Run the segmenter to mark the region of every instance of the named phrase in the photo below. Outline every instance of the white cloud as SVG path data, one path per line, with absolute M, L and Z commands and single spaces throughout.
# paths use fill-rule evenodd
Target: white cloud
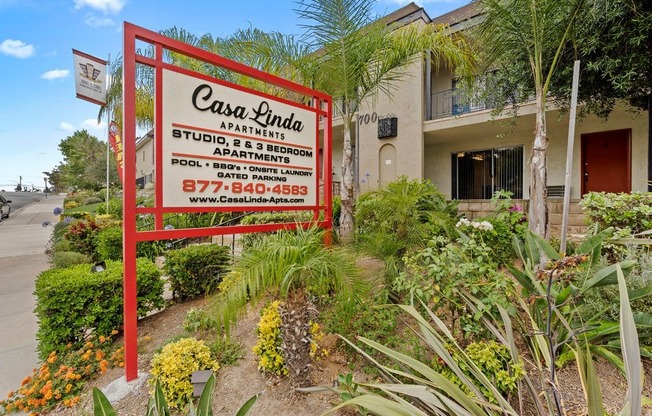
M 96 119 L 86 119 L 81 124 L 82 128 L 87 129 L 100 130 L 104 130 L 106 126 L 106 122 L 102 120 L 99 124 Z
M 114 25 L 114 21 L 112 19 L 108 18 L 99 17 L 92 15 L 87 15 L 85 19 L 85 24 L 90 27 L 103 27 L 110 26 Z
M 75 127 L 71 124 L 66 122 L 61 122 L 58 129 L 60 130 L 67 131 L 72 131 L 74 128 Z
M 68 70 L 55 69 L 55 70 L 48 71 L 41 75 L 41 79 L 51 80 L 68 77 L 70 71 Z
M 6 39 L 0 45 L 0 53 L 19 58 L 26 58 L 30 57 L 34 55 L 34 46 L 27 44 L 22 41 L 18 40 Z
M 125 4 L 125 0 L 74 0 L 76 10 L 77 9 L 81 9 L 87 7 L 106 13 L 117 13 L 121 11 Z

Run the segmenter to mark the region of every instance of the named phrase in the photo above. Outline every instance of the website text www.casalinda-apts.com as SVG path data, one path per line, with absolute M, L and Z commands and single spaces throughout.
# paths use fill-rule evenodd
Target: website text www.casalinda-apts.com
M 299 203 L 304 203 L 306 199 L 300 198 L 268 197 L 254 197 L 246 196 L 240 197 L 219 196 L 215 197 L 189 197 L 189 202 L 192 203 L 266 203 L 281 204 L 290 203 L 294 204 Z

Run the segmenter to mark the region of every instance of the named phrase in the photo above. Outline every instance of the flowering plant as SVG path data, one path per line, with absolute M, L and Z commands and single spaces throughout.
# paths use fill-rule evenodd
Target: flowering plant
M 53 350 L 38 369 L 34 369 L 32 375 L 26 377 L 22 382 L 18 390 L 10 392 L 5 400 L 0 401 L 0 410 L 6 413 L 17 412 L 26 412 L 41 413 L 60 404 L 66 407 L 73 407 L 81 400 L 80 395 L 86 382 L 95 377 L 98 373 L 103 374 L 111 366 L 124 366 L 124 347 L 119 348 L 111 341 L 111 337 L 100 336 L 99 338 L 87 341 L 79 350 L 73 350 L 71 343 L 60 354 Z M 116 335 L 118 331 L 114 331 L 112 335 Z

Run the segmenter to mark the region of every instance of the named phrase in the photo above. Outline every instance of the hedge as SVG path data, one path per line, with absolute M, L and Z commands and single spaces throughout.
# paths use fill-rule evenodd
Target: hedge
M 231 261 L 228 247 L 211 244 L 193 245 L 180 249 L 167 251 L 164 271 L 168 277 L 174 299 L 182 300 L 191 299 L 217 288 Z
M 37 349 L 41 359 L 46 359 L 51 351 L 63 351 L 69 343 L 73 347 L 79 347 L 89 335 L 107 336 L 114 330 L 120 329 L 123 322 L 123 267 L 121 262 L 106 261 L 106 270 L 95 273 L 91 272 L 91 264 L 83 264 L 63 269 L 52 269 L 41 272 L 36 281 L 36 313 L 39 323 L 37 334 L 38 345 Z M 144 317 L 148 312 L 164 307 L 163 284 L 160 270 L 148 259 L 137 259 L 137 281 L 138 289 L 137 300 L 139 317 Z

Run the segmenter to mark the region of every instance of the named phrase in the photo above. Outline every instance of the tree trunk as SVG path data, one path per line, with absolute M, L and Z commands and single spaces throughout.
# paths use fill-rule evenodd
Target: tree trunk
M 343 127 L 344 131 L 343 148 L 342 173 L 341 189 L 340 193 L 341 199 L 341 208 L 339 232 L 340 238 L 346 241 L 352 239 L 352 235 L 354 223 L 353 218 L 354 193 L 353 156 L 352 146 L 351 141 L 350 118 L 346 113 L 343 117 Z
M 545 98 L 540 90 L 541 89 L 537 89 L 536 96 L 536 128 L 532 152 L 530 161 L 531 177 L 530 193 L 529 216 L 529 229 L 541 237 L 546 237 L 548 222 L 546 201 L 547 187 L 547 163 L 546 159 L 547 155 L 548 139 L 546 133 L 545 106 Z

